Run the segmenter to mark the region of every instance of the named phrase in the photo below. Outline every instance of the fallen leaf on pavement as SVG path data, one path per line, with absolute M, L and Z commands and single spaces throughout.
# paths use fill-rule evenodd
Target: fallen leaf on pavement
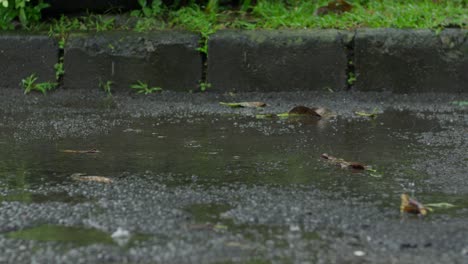
M 429 209 L 426 207 L 421 203 L 412 198 L 407 194 L 402 194 L 401 197 L 401 202 L 400 211 L 402 214 L 405 213 L 420 215 L 425 216 L 427 213 Z
M 325 113 L 325 109 L 321 108 L 311 108 L 303 106 L 297 106 L 293 108 L 287 113 L 291 116 L 296 115 L 313 116 L 322 117 L 323 113 Z
M 334 157 L 325 153 L 321 155 L 321 158 L 327 160 L 331 163 L 336 165 L 343 169 L 347 169 L 346 168 L 354 170 L 366 170 L 367 168 L 367 166 L 361 163 L 357 162 L 349 162 L 339 158 Z
M 462 107 L 463 106 L 468 106 L 468 101 L 453 101 L 452 104 Z
M 99 153 L 100 151 L 96 149 L 92 149 L 88 150 L 61 150 L 61 152 L 66 153 L 71 153 L 86 154 L 90 154 Z
M 348 165 L 349 168 L 356 170 L 364 170 L 366 169 L 365 165 L 361 164 L 363 163 L 353 162 L 349 162 Z
M 258 119 L 275 118 L 279 118 L 283 119 L 297 117 L 312 117 L 317 119 L 324 118 L 330 118 L 335 116 L 335 115 L 325 108 L 319 107 L 314 107 L 310 108 L 305 106 L 296 106 L 292 108 L 292 109 L 285 113 L 275 114 L 262 114 L 256 115 L 257 120 Z
M 266 105 L 266 103 L 262 102 L 234 102 L 228 103 L 224 102 L 220 102 L 220 105 L 224 105 L 233 108 L 254 108 L 265 107 Z
M 108 183 L 112 183 L 112 179 L 102 176 L 89 176 L 84 173 L 75 173 L 71 175 L 71 178 L 78 181 L 87 181 L 91 182 Z
M 448 203 L 442 202 L 440 203 L 430 203 L 425 205 L 426 207 L 430 207 L 437 208 L 446 209 L 450 208 L 455 207 L 455 205 Z
M 368 113 L 370 112 L 358 111 L 356 111 L 355 114 L 362 117 L 367 117 L 373 119 L 377 117 L 378 115 L 378 109 L 376 108 L 374 108 L 372 112 Z
M 259 119 L 267 119 L 276 118 L 280 117 L 276 114 L 260 114 L 256 115 L 256 118 Z
M 228 226 L 220 224 L 217 224 L 213 226 L 214 231 L 215 230 L 219 230 L 217 231 L 222 230 L 227 230 L 228 228 Z

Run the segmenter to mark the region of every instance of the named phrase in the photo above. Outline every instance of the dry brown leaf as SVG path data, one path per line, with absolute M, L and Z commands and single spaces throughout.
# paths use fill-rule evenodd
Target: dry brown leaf
M 290 115 L 306 115 L 311 116 L 322 117 L 322 115 L 325 111 L 325 109 L 321 108 L 311 108 L 303 106 L 297 106 L 293 108 L 287 113 Z
M 402 194 L 401 197 L 401 201 L 400 212 L 403 213 L 407 213 L 425 216 L 427 214 L 428 210 L 423 204 L 408 196 L 410 195 L 407 194 Z
M 102 176 L 89 176 L 83 173 L 75 173 L 71 175 L 71 178 L 78 181 L 86 181 L 93 182 L 106 183 L 110 183 L 114 182 L 110 178 Z
M 355 170 L 365 170 L 366 168 L 364 164 L 356 162 L 349 162 L 348 167 L 349 168 Z
M 325 154 L 321 154 L 321 158 L 328 160 L 329 162 L 334 164 L 338 166 L 343 169 L 348 168 L 348 169 L 357 170 L 365 170 L 367 169 L 366 165 L 363 164 L 358 162 L 349 162 L 342 159 L 337 158 L 324 153 Z
M 262 102 L 242 102 L 238 104 L 242 106 L 243 107 L 248 107 L 252 108 L 259 107 L 265 107 L 266 105 L 266 103 Z
M 235 108 L 254 108 L 265 107 L 267 104 L 263 102 L 229 102 L 231 103 L 220 102 L 221 105 L 230 106 L 228 107 Z
M 100 151 L 96 149 L 92 149 L 88 150 L 61 150 L 61 152 L 65 153 L 69 153 L 86 154 L 90 154 L 99 153 Z
M 320 16 L 330 14 L 330 13 L 341 14 L 345 12 L 350 12 L 353 7 L 351 4 L 343 0 L 335 0 L 328 3 L 327 6 L 323 6 L 318 8 L 315 13 Z

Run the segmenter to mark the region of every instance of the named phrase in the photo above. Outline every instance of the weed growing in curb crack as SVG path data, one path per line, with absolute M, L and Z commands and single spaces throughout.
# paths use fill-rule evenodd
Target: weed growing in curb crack
M 111 90 L 113 83 L 112 81 L 108 80 L 105 82 L 104 82 L 100 80 L 99 83 L 99 87 L 103 89 L 107 94 L 108 96 L 112 96 Z
M 212 85 L 210 83 L 206 82 L 201 82 L 199 86 L 201 91 L 203 92 L 210 88 L 211 88 Z
M 137 93 L 141 94 L 145 94 L 145 95 L 153 93 L 158 91 L 162 91 L 163 89 L 159 87 L 149 87 L 149 85 L 148 84 L 138 80 L 137 83 L 134 84 L 130 86 L 131 89 L 135 89 Z
M 24 94 L 27 94 L 34 90 L 42 93 L 46 95 L 47 91 L 51 90 L 57 87 L 58 84 L 55 82 L 48 82 L 36 83 L 36 82 L 38 78 L 35 74 L 31 74 L 31 75 L 22 80 L 22 85 L 24 90 Z
M 357 78 L 355 74 L 353 72 L 349 72 L 347 82 L 349 86 L 351 86 L 356 82 Z
M 208 54 L 208 40 L 210 36 L 216 32 L 218 26 L 217 19 L 217 13 L 213 11 L 205 12 L 197 6 L 193 7 L 186 7 L 172 13 L 172 17 L 169 22 L 173 25 L 183 25 L 182 27 L 188 30 L 195 32 L 199 32 L 201 36 L 200 41 L 200 46 L 197 50 L 203 53 Z
M 54 66 L 55 72 L 56 81 L 59 81 L 64 74 L 65 73 L 63 61 L 63 56 L 61 59 L 60 57 L 60 62 L 55 64 Z

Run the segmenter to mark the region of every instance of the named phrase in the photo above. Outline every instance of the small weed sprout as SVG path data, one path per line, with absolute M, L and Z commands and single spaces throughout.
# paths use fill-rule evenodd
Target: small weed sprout
M 207 82 L 203 82 L 198 86 L 200 86 L 200 90 L 203 92 L 210 88 L 211 88 L 211 84 Z
M 38 78 L 35 74 L 31 74 L 31 75 L 22 80 L 22 85 L 24 90 L 24 94 L 27 94 L 34 90 L 42 93 L 46 95 L 47 91 L 51 90 L 57 87 L 58 84 L 55 82 L 48 82 L 36 83 L 36 82 Z
M 62 51 L 65 47 L 65 38 L 63 37 L 61 37 L 58 42 L 59 49 L 62 49 Z
M 99 81 L 99 87 L 101 88 L 110 96 L 112 95 L 111 90 L 113 83 L 113 82 L 109 80 L 105 81 L 107 82 Z
M 31 74 L 31 75 L 22 80 L 22 85 L 24 90 L 24 94 L 26 94 L 30 92 L 34 89 L 35 85 L 35 81 L 36 82 L 38 78 L 35 74 Z
M 63 58 L 61 58 L 59 63 L 57 63 L 54 65 L 55 73 L 56 80 L 59 81 L 62 76 L 64 75 L 65 71 L 64 69 Z
M 357 78 L 355 74 L 352 72 L 351 71 L 348 75 L 348 77 L 347 81 L 348 85 L 352 85 L 356 82 Z
M 134 84 L 130 86 L 131 89 L 135 89 L 137 93 L 141 94 L 145 94 L 145 95 L 153 93 L 158 91 L 162 91 L 162 88 L 158 87 L 149 87 L 149 85 L 148 84 L 138 80 L 137 83 Z
M 43 82 L 36 84 L 36 85 L 34 89 L 44 94 L 48 93 L 46 92 L 53 89 L 57 87 L 57 83 L 53 82 Z

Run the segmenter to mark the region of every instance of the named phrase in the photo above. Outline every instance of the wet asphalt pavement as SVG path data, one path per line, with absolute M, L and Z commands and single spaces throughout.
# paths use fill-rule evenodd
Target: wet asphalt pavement
M 186 94 L 165 92 L 148 96 L 126 95 L 107 96 L 99 91 L 93 92 L 59 90 L 46 96 L 36 94 L 25 96 L 18 90 L 0 90 L 0 263 L 313 263 L 468 263 L 468 105 L 468 94 L 450 94 L 396 95 L 380 93 L 327 93 L 215 94 Z M 435 208 L 425 218 L 399 215 L 400 195 L 405 191 L 424 203 L 451 203 L 453 208 Z M 258 114 L 283 113 L 298 105 L 331 109 L 332 116 L 324 119 L 304 118 L 295 119 L 257 118 Z M 356 172 L 339 168 L 319 158 L 322 153 L 372 166 L 372 171 Z M 218 102 L 263 101 L 269 105 L 261 109 L 231 109 Z M 71 176 L 74 172 L 110 178 L 112 183 L 76 181 Z M 376 119 L 356 115 L 356 111 L 377 112 Z M 100 153 L 72 153 L 64 150 L 87 150 L 96 148 Z

